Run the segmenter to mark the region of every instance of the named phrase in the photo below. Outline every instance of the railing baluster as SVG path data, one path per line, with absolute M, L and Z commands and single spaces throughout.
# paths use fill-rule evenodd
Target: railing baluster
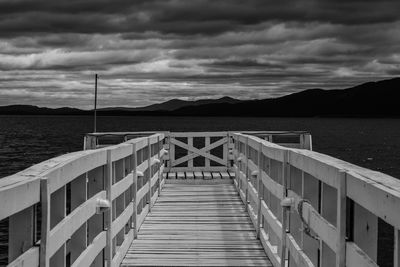
M 170 152 L 169 157 L 169 166 L 171 169 L 175 160 L 175 144 L 171 141 L 176 138 L 174 136 L 170 136 L 169 141 L 169 148 Z
M 132 195 L 131 193 L 133 204 L 132 224 L 133 230 L 134 228 L 134 239 L 138 238 L 137 237 L 137 204 L 138 206 L 137 199 L 137 158 L 136 145 L 134 142 L 132 145 L 132 175 L 133 179 L 132 188 Z
M 246 187 L 245 194 L 245 210 L 248 211 L 248 204 L 249 200 L 248 194 L 249 194 L 248 190 L 250 177 L 249 172 L 248 164 L 249 160 L 249 150 L 248 141 L 248 137 L 246 137 L 245 152 L 246 161 L 245 172 Z
M 400 267 L 400 232 L 395 226 L 394 229 L 394 267 Z
M 48 181 L 46 177 L 42 178 L 40 183 L 41 199 L 41 231 L 40 254 L 40 267 L 49 267 L 49 259 L 47 255 L 47 251 L 48 241 L 50 229 L 50 197 L 48 185 Z
M 225 144 L 223 144 L 223 159 L 226 165 L 227 169 L 230 167 L 229 164 L 229 149 L 230 139 L 230 135 L 228 131 L 226 135 L 227 140 Z
M 158 158 L 160 162 L 158 165 L 158 196 L 160 196 L 161 190 L 161 180 L 162 178 L 161 167 L 163 163 L 162 159 L 161 158 L 160 154 L 162 147 L 160 144 L 160 137 L 158 134 L 157 141 L 157 147 L 158 153 L 157 151 Z
M 239 174 L 239 163 L 237 159 L 238 159 L 238 141 L 236 139 L 235 134 L 233 137 L 234 150 L 233 148 L 233 161 L 236 168 L 234 169 L 235 173 L 234 181 L 236 181 L 236 183 L 235 185 L 238 190 L 239 182 L 239 178 L 238 180 Z
M 104 212 L 104 230 L 106 230 L 106 239 L 105 256 L 105 262 L 106 266 L 111 266 L 112 262 L 113 254 L 113 242 L 111 229 L 112 225 L 113 217 L 113 210 L 112 195 L 113 169 L 111 157 L 111 150 L 107 150 L 107 162 L 105 170 L 104 181 L 104 185 L 106 193 L 106 197 L 109 202 L 111 207 Z
M 336 263 L 336 267 L 345 267 L 346 263 L 346 232 L 346 202 L 347 188 L 346 181 L 347 176 L 345 170 L 340 170 L 338 174 L 338 180 L 339 184 L 337 190 L 337 221 L 336 225 L 337 233 L 337 242 Z
M 149 206 L 149 212 L 151 212 L 151 199 L 152 195 L 151 193 L 152 189 L 151 185 L 152 175 L 152 166 L 151 157 L 152 159 L 151 150 L 151 145 L 150 138 L 151 137 L 147 138 L 147 142 L 148 158 L 148 178 L 148 196 L 147 203 Z
M 286 240 L 289 218 L 290 214 L 288 208 L 282 206 L 282 229 L 281 250 L 281 267 L 286 267 L 287 253 L 286 244 Z M 283 191 L 282 200 L 286 198 L 287 196 L 288 183 L 290 176 L 289 154 L 289 150 L 286 150 L 284 154 L 284 160 L 282 166 L 282 185 L 284 190 Z
M 261 203 L 263 199 L 263 196 L 261 192 L 262 185 L 262 181 L 261 177 L 262 173 L 261 162 L 262 148 L 262 144 L 260 141 L 258 151 L 258 161 L 257 166 L 258 170 L 257 179 L 257 183 L 256 187 L 258 196 L 257 211 L 257 226 L 256 230 L 257 238 L 258 240 L 260 237 L 260 227 L 262 214 L 261 213 Z

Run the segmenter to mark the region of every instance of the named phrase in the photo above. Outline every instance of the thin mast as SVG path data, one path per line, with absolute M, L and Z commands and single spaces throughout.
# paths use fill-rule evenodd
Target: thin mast
M 94 132 L 98 131 L 97 130 L 96 124 L 97 120 L 97 84 L 98 76 L 99 75 L 95 74 L 95 93 L 94 110 Z

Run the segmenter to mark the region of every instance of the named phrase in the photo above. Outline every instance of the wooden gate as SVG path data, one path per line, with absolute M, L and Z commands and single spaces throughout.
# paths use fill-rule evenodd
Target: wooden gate
M 167 147 L 169 144 L 169 171 L 173 172 L 196 171 L 226 171 L 229 165 L 228 148 L 230 141 L 230 137 L 228 132 L 171 132 L 167 137 Z

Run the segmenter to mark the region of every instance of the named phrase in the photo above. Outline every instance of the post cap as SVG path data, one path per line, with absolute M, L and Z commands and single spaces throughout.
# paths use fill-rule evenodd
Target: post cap
M 284 207 L 290 208 L 291 207 L 295 204 L 294 201 L 294 199 L 292 198 L 287 197 L 285 198 L 281 201 L 281 206 Z
M 251 174 L 253 177 L 258 175 L 259 174 L 258 170 L 254 170 Z
M 97 199 L 96 206 L 96 213 L 99 214 L 103 212 L 104 212 L 109 209 L 111 205 L 109 200 L 104 199 Z

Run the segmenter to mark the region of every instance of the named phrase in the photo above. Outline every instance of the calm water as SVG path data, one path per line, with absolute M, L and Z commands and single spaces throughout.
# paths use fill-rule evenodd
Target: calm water
M 208 131 L 231 130 L 305 130 L 311 132 L 313 139 L 313 146 L 315 151 L 321 152 L 367 168 L 380 171 L 396 177 L 400 178 L 400 119 L 343 119 L 321 118 L 215 118 L 197 117 L 193 118 L 185 117 L 100 117 L 98 121 L 98 131 L 149 131 L 158 130 L 181 131 Z M 17 172 L 37 163 L 58 155 L 82 149 L 84 133 L 92 132 L 93 118 L 83 116 L 71 117 L 47 116 L 0 116 L 0 178 Z M 393 243 L 392 235 L 394 230 L 380 222 L 379 226 L 380 244 Z M 391 244 L 388 249 L 384 249 L 379 252 L 380 266 L 391 266 Z M 0 265 L 2 265 L 2 258 L 1 247 L 6 248 L 6 236 L 0 234 Z M 382 261 L 389 258 L 388 262 Z
M 98 121 L 98 131 L 142 131 L 151 130 L 193 131 L 244 130 L 306 130 L 312 133 L 314 150 L 375 170 L 381 171 L 396 177 L 400 177 L 400 119 L 346 119 L 312 118 L 214 118 L 200 117 L 196 118 L 182 117 L 101 117 Z M 92 131 L 93 122 L 91 117 L 24 116 L 0 116 L 0 178 L 24 169 L 34 164 L 58 155 L 82 149 L 84 134 Z

